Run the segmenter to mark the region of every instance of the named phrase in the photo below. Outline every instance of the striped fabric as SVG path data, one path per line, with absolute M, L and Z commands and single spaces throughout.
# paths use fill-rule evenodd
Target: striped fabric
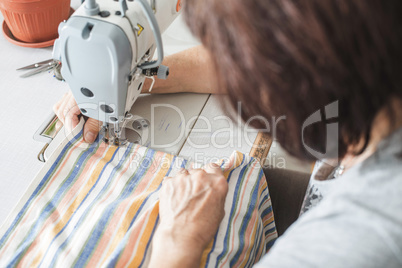
M 189 168 L 192 164 L 179 157 L 132 144 L 116 147 L 100 142 L 89 145 L 83 142 L 81 130 L 77 135 L 63 142 L 38 174 L 24 196 L 0 229 L 0 267 L 81 267 L 85 266 L 92 267 L 104 266 L 111 267 L 146 267 L 149 261 L 152 248 L 152 238 L 158 225 L 158 194 L 164 176 L 173 176 L 182 167 Z M 268 190 L 263 173 L 257 162 L 240 153 L 234 153 L 232 163 L 224 171 L 229 183 L 229 191 L 225 206 L 226 215 L 220 226 L 215 238 L 204 252 L 202 259 L 202 267 L 249 267 L 263 255 L 273 243 L 277 235 Z

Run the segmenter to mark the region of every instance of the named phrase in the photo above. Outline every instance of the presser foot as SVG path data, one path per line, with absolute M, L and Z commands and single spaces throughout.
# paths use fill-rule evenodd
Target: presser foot
M 126 140 L 128 139 L 124 139 L 115 137 L 112 141 L 109 142 L 115 146 L 121 146 L 127 144 L 128 141 Z
M 102 139 L 105 143 L 114 145 L 115 146 L 119 146 L 127 144 L 128 140 L 125 138 L 120 136 L 122 134 L 120 133 L 115 133 L 114 129 L 103 126 L 100 132 L 101 136 L 102 134 Z M 119 136 L 121 137 L 119 139 L 118 135 Z
M 129 143 L 145 145 L 149 142 L 150 136 L 150 123 L 147 119 L 143 118 L 135 117 L 137 118 L 132 118 L 127 120 L 123 127 L 118 128 L 119 131 L 116 131 L 114 124 L 105 124 L 101 129 L 100 133 L 103 142 L 116 146 L 120 146 Z
M 127 139 L 120 138 L 114 137 L 110 138 L 106 138 L 105 136 L 101 139 L 107 144 L 111 144 L 115 146 L 121 146 L 127 144 Z

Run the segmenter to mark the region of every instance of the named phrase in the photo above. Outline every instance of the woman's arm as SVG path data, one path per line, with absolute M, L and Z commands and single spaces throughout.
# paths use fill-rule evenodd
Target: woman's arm
M 176 93 L 181 92 L 204 93 L 217 93 L 217 84 L 213 65 L 208 52 L 201 46 L 197 46 L 165 57 L 163 64 L 169 67 L 170 74 L 166 80 L 156 79 L 154 87 L 150 93 Z M 150 84 L 149 79 L 147 79 L 142 92 L 147 94 Z

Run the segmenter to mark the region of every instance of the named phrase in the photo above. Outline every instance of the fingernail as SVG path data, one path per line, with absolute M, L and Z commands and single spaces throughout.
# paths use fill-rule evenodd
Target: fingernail
M 60 129 L 63 125 L 61 121 L 57 121 L 55 128 L 56 128 L 56 131 Z
M 90 131 L 86 133 L 85 136 L 85 141 L 89 143 L 93 143 L 95 141 L 96 135 L 92 132 Z
M 212 163 L 211 166 L 215 168 L 221 167 L 215 163 Z

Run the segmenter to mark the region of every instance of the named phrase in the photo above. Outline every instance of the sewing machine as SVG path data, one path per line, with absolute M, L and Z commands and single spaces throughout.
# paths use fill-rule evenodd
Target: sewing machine
M 161 65 L 163 58 L 163 51 L 161 35 L 179 14 L 181 6 L 181 0 L 150 0 L 150 4 L 145 0 L 120 0 L 119 2 L 110 0 L 86 0 L 66 22 L 62 22 L 59 27 L 59 36 L 54 45 L 53 58 L 60 61 L 62 65 L 61 70 L 62 77 L 68 84 L 83 115 L 104 122 L 103 133 L 107 139 L 117 145 L 125 141 L 130 135 L 127 126 L 140 122 L 144 128 L 147 124 L 140 119 L 133 118 L 130 110 L 140 93 L 144 84 L 144 80 L 148 78 L 152 80 L 150 90 L 152 89 L 155 74 L 159 79 L 166 79 L 169 73 L 168 67 Z M 152 60 L 155 51 L 157 51 L 157 60 Z

